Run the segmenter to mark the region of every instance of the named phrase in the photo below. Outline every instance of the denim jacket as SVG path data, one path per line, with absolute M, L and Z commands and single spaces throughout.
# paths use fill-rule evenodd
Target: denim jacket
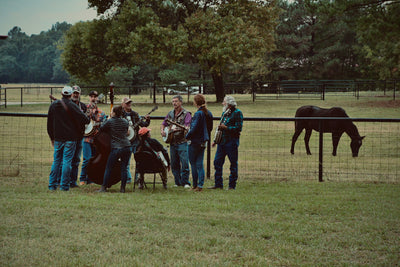
M 205 113 L 202 111 L 202 107 L 200 107 L 196 113 L 194 115 L 192 119 L 190 129 L 185 138 L 191 141 L 191 144 L 202 144 L 209 140 L 209 136 L 207 128 L 206 117 Z M 212 116 L 211 112 L 208 112 L 209 116 L 213 117 Z

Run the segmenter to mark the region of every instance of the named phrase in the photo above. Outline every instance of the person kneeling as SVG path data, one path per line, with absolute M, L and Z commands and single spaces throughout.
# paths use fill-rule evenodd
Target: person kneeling
M 162 168 L 161 177 L 164 189 L 167 189 L 167 170 L 170 171 L 170 159 L 168 154 L 164 147 L 157 140 L 152 138 L 150 133 L 151 129 L 150 128 L 142 127 L 138 133 L 140 137 L 140 143 L 136 153 L 147 151 L 153 153 L 156 160 L 161 160 L 159 154 L 157 157 L 157 152 L 161 152 L 166 162 L 167 167 Z M 143 189 L 144 183 L 144 173 L 140 173 L 139 182 L 138 180 L 139 185 L 139 189 Z M 140 169 L 140 165 L 138 165 L 137 168 Z M 161 161 L 160 164 L 164 164 Z

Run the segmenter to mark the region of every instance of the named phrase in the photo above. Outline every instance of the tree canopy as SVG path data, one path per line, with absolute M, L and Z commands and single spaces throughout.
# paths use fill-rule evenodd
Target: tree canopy
M 117 1 L 105 1 L 89 0 L 89 5 L 97 8 L 98 13 L 105 14 L 102 19 L 74 25 L 66 37 L 63 57 L 64 67 L 71 73 L 85 79 L 102 77 L 111 66 L 131 67 L 145 62 L 159 67 L 180 62 L 187 62 L 199 64 L 200 68 L 210 73 L 214 83 L 217 101 L 222 101 L 224 96 L 223 79 L 223 72 L 227 70 L 230 65 L 236 63 L 244 63 L 253 58 L 272 50 L 274 46 L 274 28 L 278 12 L 274 1 L 251 1 L 247 0 L 233 1 L 187 1 L 178 0 L 156 1 L 133 0 Z M 93 57 L 99 57 L 104 69 L 100 70 Z M 86 71 L 76 72 L 78 65 L 83 65 Z M 86 56 L 84 64 L 79 56 L 83 51 Z M 94 44 L 101 45 L 100 49 L 95 48 Z M 97 34 L 99 29 L 103 30 L 102 34 Z

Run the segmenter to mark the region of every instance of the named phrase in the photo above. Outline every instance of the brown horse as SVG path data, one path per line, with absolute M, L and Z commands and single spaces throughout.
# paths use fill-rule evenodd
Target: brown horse
M 345 131 L 351 138 L 351 143 L 350 145 L 353 157 L 357 157 L 363 140 L 365 136 L 360 136 L 357 128 L 351 120 L 338 119 L 336 120 L 324 120 L 322 126 L 322 132 L 328 132 L 332 133 L 333 151 L 331 155 L 336 156 L 337 148 L 340 138 Z M 348 118 L 348 116 L 343 108 L 335 107 L 328 109 L 320 108 L 316 106 L 303 106 L 296 110 L 295 117 L 341 117 Z M 311 155 L 309 147 L 309 141 L 312 131 L 312 130 L 319 131 L 319 120 L 313 119 L 303 119 L 295 121 L 295 132 L 292 138 L 291 154 L 294 154 L 294 147 L 298 137 L 301 133 L 303 129 L 306 129 L 304 140 L 307 154 Z

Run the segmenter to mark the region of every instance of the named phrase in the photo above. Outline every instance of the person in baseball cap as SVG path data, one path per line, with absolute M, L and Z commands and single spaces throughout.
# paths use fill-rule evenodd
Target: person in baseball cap
M 73 89 L 69 86 L 64 86 L 64 88 L 62 90 L 62 95 L 67 96 L 71 96 L 73 91 Z
M 122 104 L 126 104 L 134 102 L 129 98 L 125 97 L 124 99 L 123 97 Z
M 97 97 L 98 96 L 98 92 L 94 90 L 90 92 L 89 95 L 90 96 L 96 96 Z
M 146 134 L 151 131 L 151 129 L 146 127 L 142 127 L 139 131 L 140 132 L 138 132 L 140 136 L 142 136 Z

